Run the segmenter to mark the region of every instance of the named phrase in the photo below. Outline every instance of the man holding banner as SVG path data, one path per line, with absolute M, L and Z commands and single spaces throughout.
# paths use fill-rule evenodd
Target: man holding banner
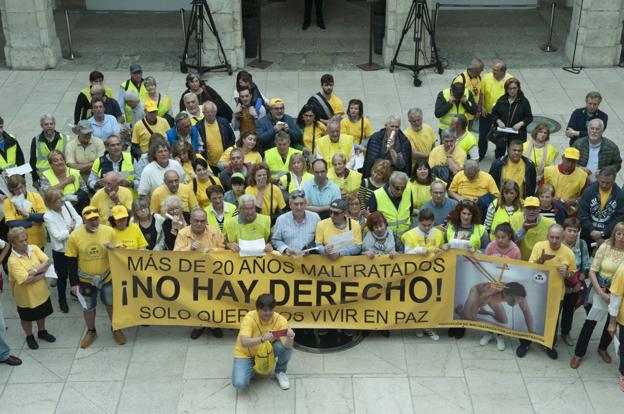
M 270 240 L 270 217 L 257 213 L 255 204 L 256 200 L 254 196 L 246 194 L 239 197 L 239 215 L 226 220 L 224 227 L 225 244 L 228 249 L 236 252 L 240 252 L 240 241 L 243 240 L 251 241 L 263 239 L 265 243 L 264 253 L 270 253 L 273 249 Z

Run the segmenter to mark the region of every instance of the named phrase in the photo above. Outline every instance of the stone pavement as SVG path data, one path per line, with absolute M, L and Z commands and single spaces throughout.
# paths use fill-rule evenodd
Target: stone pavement
M 98 340 L 86 351 L 77 347 L 85 329 L 78 303 L 72 301 L 69 314 L 55 313 L 48 320 L 48 330 L 59 338 L 54 344 L 42 343 L 37 351 L 27 349 L 9 288 L 2 295 L 8 342 L 25 363 L 16 369 L 0 364 L 0 410 L 1 414 L 24 413 L 247 413 L 256 412 L 295 413 L 319 412 L 344 413 L 495 413 L 620 413 L 624 398 L 617 386 L 617 365 L 605 365 L 596 354 L 597 333 L 585 360 L 577 371 L 567 367 L 573 350 L 562 343 L 558 345 L 560 360 L 552 361 L 535 346 L 523 360 L 515 357 L 516 340 L 507 340 L 507 350 L 500 352 L 493 346 L 479 347 L 477 332 L 470 332 L 460 341 L 443 336 L 439 343 L 415 336 L 413 331 L 396 332 L 388 339 L 373 334 L 353 349 L 325 355 L 295 352 L 290 368 L 291 390 L 282 392 L 272 378 L 254 379 L 251 389 L 238 393 L 230 386 L 231 356 L 236 332 L 228 332 L 223 339 L 203 337 L 195 341 L 189 339 L 190 328 L 140 327 L 125 330 L 129 342 L 122 347 L 114 344 L 103 308 L 98 309 Z M 0 115 L 5 119 L 5 129 L 17 136 L 27 157 L 31 137 L 38 133 L 39 116 L 45 111 L 55 114 L 59 129 L 68 132 L 77 93 L 87 82 L 88 74 L 86 70 L 31 72 L 0 71 Z M 586 69 L 576 76 L 555 68 L 525 69 L 513 67 L 509 70 L 519 78 L 535 114 L 547 116 L 565 125 L 571 111 L 582 104 L 587 90 L 599 90 L 605 98 L 601 107 L 610 117 L 606 135 L 622 145 L 620 133 L 624 124 L 624 72 L 620 69 Z M 400 114 L 406 126 L 406 111 L 414 105 L 423 108 L 426 122 L 437 128 L 433 112 L 435 96 L 459 70 L 449 70 L 442 75 L 425 73 L 423 87 L 414 89 L 409 72 L 397 69 L 396 73 L 380 72 L 335 71 L 336 94 L 344 99 L 360 97 L 375 129 L 381 128 L 387 114 Z M 321 72 L 291 71 L 254 71 L 254 77 L 263 93 L 285 99 L 287 112 L 294 115 L 311 94 L 318 90 Z M 177 102 L 184 87 L 184 74 L 172 72 L 152 72 L 146 64 L 144 73 L 156 76 L 160 89 Z M 206 81 L 230 101 L 234 80 L 233 76 L 209 74 Z M 112 87 L 128 77 L 126 71 L 105 72 L 105 83 Z M 571 336 L 577 337 L 585 315 L 578 311 Z M 552 136 L 552 141 L 561 151 L 565 146 L 562 130 Z M 490 157 L 486 159 L 482 168 L 489 168 Z

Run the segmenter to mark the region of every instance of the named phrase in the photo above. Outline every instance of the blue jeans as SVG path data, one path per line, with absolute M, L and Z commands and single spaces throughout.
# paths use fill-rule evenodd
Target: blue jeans
M 249 385 L 253 372 L 253 368 L 254 362 L 253 358 L 234 358 L 232 370 L 232 385 L 238 389 L 243 389 Z M 277 360 L 275 368 L 275 373 L 286 372 L 288 363 L 292 355 L 293 348 L 285 348 L 279 339 L 273 342 L 273 350 Z
M 4 361 L 9 358 L 10 354 L 10 349 L 8 345 L 4 340 L 6 331 L 6 327 L 4 318 L 3 313 L 2 304 L 0 300 L 0 361 Z

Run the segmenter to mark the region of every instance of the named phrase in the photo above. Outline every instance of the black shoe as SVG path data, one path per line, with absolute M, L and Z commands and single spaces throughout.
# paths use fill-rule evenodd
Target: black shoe
M 39 346 L 33 335 L 31 334 L 26 337 L 26 341 L 29 348 L 34 350 L 39 348 Z
M 210 328 L 210 330 L 212 334 L 215 338 L 222 338 L 224 334 L 223 335 L 223 331 L 219 328 Z
M 556 360 L 558 359 L 558 355 L 557 351 L 553 348 L 549 348 L 543 347 L 543 351 L 547 354 L 550 359 Z
M 22 364 L 22 360 L 20 358 L 10 355 L 8 358 L 0 362 L 11 366 L 17 366 Z
M 447 335 L 450 337 L 455 337 L 456 331 L 454 328 L 449 328 L 447 332 Z
M 190 336 L 191 339 L 198 339 L 203 333 L 205 329 L 206 328 L 196 328 L 192 330 Z
M 68 310 L 68 305 L 66 299 L 59 299 L 59 307 L 63 314 L 64 313 L 68 313 L 69 309 Z
M 320 21 L 322 22 L 317 22 L 317 25 L 320 29 L 325 30 L 326 28 L 326 27 L 324 23 L 325 22 Z
M 304 22 L 302 26 L 302 30 L 307 30 L 309 28 L 310 24 L 310 22 Z
M 456 328 L 456 332 L 454 336 L 455 336 L 456 339 L 460 339 L 464 337 L 465 335 L 466 329 L 464 328 Z
M 517 357 L 522 358 L 525 356 L 528 351 L 529 347 L 528 345 L 521 345 L 523 344 L 519 345 L 517 349 L 516 348 L 516 353 Z
M 56 341 L 56 338 L 52 335 L 46 330 L 43 330 L 38 332 L 38 338 L 46 341 L 51 343 Z

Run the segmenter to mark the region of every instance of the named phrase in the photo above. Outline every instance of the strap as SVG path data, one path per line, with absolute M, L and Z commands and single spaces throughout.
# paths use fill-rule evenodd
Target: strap
M 312 97 L 317 103 L 325 113 L 329 117 L 333 116 L 334 114 L 333 110 L 331 106 L 324 96 L 319 92 L 318 93 L 312 96 Z
M 363 139 L 364 133 L 364 117 L 362 114 L 361 121 L 361 132 L 360 137 L 359 144 L 361 144 Z
M 286 192 L 289 192 L 290 184 L 292 180 L 292 172 L 290 172 L 287 174 L 286 183 Z
M 158 95 L 157 108 L 159 108 L 161 100 L 161 94 L 159 93 Z
M 145 119 L 142 119 L 141 121 L 146 129 L 150 134 L 151 135 L 155 134 L 154 133 L 153 130 L 149 127 L 147 121 L 146 123 Z
M 215 179 L 211 176 L 208 177 L 208 178 L 210 181 L 212 185 L 216 185 L 216 183 Z
M 315 156 L 315 134 L 317 122 L 316 119 L 313 124 L 312 135 L 312 155 Z
M 130 79 L 128 79 L 125 83 L 124 89 L 126 92 L 129 88 Z
M 193 178 L 193 193 L 196 194 L 197 190 L 197 179 L 195 178 Z
M 270 185 L 270 205 L 269 216 L 273 215 L 273 186 L 272 184 L 268 184 Z

